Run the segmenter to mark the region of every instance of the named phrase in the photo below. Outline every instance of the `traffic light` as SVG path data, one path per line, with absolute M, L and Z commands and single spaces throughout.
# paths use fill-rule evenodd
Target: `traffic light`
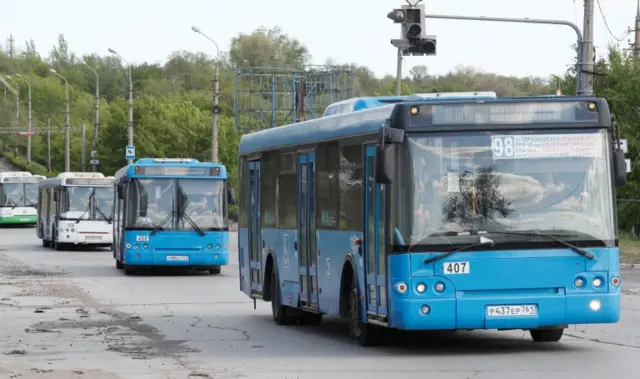
M 401 24 L 401 38 L 391 40 L 391 43 L 396 47 L 402 50 L 403 55 L 436 55 L 436 36 L 430 36 L 426 35 L 425 18 L 425 5 L 421 4 L 403 5 L 398 9 L 393 9 L 393 11 L 388 13 L 387 17 L 397 24 Z

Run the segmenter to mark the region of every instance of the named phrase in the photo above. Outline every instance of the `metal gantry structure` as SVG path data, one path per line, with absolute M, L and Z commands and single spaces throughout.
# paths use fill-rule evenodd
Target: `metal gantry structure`
M 344 66 L 309 66 L 301 70 L 279 67 L 255 67 L 235 69 L 234 94 L 234 124 L 236 129 L 242 133 L 256 131 L 321 117 L 326 107 L 333 102 L 355 97 L 354 75 L 352 67 Z

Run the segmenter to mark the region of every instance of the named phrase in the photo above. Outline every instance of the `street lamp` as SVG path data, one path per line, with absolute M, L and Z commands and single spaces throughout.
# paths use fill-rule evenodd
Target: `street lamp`
M 192 26 L 192 30 L 206 38 L 213 43 L 216 49 L 216 60 L 214 80 L 214 87 L 213 106 L 212 110 L 213 114 L 212 127 L 212 162 L 218 162 L 218 128 L 220 108 L 219 105 L 219 72 L 220 52 L 218 44 L 211 38 L 203 33 L 200 28 L 196 26 Z
M 99 80 L 99 75 L 96 70 L 89 65 L 86 61 L 82 61 L 94 74 L 96 78 L 95 101 L 95 123 L 93 133 L 93 138 L 91 158 L 93 160 L 97 159 L 97 142 L 99 133 L 100 121 L 100 103 Z M 97 165 L 93 163 L 93 172 L 97 172 Z
M 15 76 L 21 79 L 27 83 L 28 89 L 28 124 L 27 147 L 27 165 L 30 165 L 31 160 L 32 138 L 32 101 L 31 86 L 29 80 L 28 80 L 19 74 L 15 74 Z
M 20 88 L 19 84 L 8 75 L 5 75 L 5 77 L 15 84 L 17 92 L 16 93 L 16 123 L 20 122 L 19 121 L 20 112 Z
M 65 131 L 65 172 L 71 171 L 70 166 L 70 108 L 69 85 L 67 79 L 61 75 L 54 69 L 50 68 L 50 72 L 62 79 L 65 83 L 66 110 Z
M 128 67 L 128 145 L 133 147 L 133 89 L 131 69 L 131 64 L 114 50 L 109 47 L 108 51 L 115 55 L 126 63 Z M 132 164 L 134 160 L 128 160 L 128 164 Z

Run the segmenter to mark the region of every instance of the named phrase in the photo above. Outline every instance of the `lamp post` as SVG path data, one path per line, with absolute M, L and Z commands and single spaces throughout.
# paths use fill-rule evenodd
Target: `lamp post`
M 93 160 L 97 159 L 97 143 L 99 134 L 100 120 L 100 103 L 99 80 L 99 75 L 96 70 L 89 65 L 85 61 L 84 63 L 94 74 L 96 78 L 95 101 L 95 123 L 93 133 L 93 137 L 91 157 Z M 97 172 L 97 165 L 93 164 L 93 172 Z
M 6 75 L 4 76 L 16 85 L 16 122 L 19 122 L 20 110 L 20 95 L 19 97 L 20 91 L 19 84 L 8 75 Z
M 28 80 L 19 74 L 15 74 L 15 76 L 21 79 L 27 83 L 28 89 L 28 124 L 27 147 L 27 166 L 29 166 L 31 161 L 32 137 L 32 101 L 31 86 L 29 80 Z
M 214 79 L 214 87 L 213 106 L 212 110 L 213 114 L 212 127 L 212 162 L 218 162 L 218 141 L 219 115 L 220 111 L 219 102 L 219 72 L 220 52 L 218 44 L 211 38 L 203 33 L 199 27 L 193 25 L 192 30 L 206 38 L 213 43 L 216 49 L 216 61 Z
M 67 79 L 61 75 L 54 69 L 50 67 L 50 72 L 62 79 L 65 83 L 66 110 L 65 127 L 65 172 L 71 171 L 70 166 L 70 106 L 69 89 L 69 85 Z
M 128 67 L 128 145 L 133 147 L 133 88 L 131 68 L 131 64 L 114 50 L 110 48 L 107 50 L 118 57 L 126 63 Z M 128 160 L 128 164 L 132 164 L 134 160 Z

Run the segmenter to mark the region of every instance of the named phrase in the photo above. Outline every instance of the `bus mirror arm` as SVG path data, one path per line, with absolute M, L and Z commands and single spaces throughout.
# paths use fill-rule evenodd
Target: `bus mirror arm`
M 627 183 L 626 164 L 624 151 L 619 149 L 615 148 L 613 152 L 613 164 L 614 178 L 616 186 L 625 186 Z
M 392 176 L 394 168 L 395 150 L 395 145 L 387 145 L 385 146 L 379 146 L 376 148 L 375 165 L 375 179 L 376 183 L 381 184 L 388 184 L 392 183 Z
M 384 125 L 379 128 L 378 137 L 379 143 L 384 146 L 386 144 L 401 144 L 404 140 L 404 130 L 393 128 Z

